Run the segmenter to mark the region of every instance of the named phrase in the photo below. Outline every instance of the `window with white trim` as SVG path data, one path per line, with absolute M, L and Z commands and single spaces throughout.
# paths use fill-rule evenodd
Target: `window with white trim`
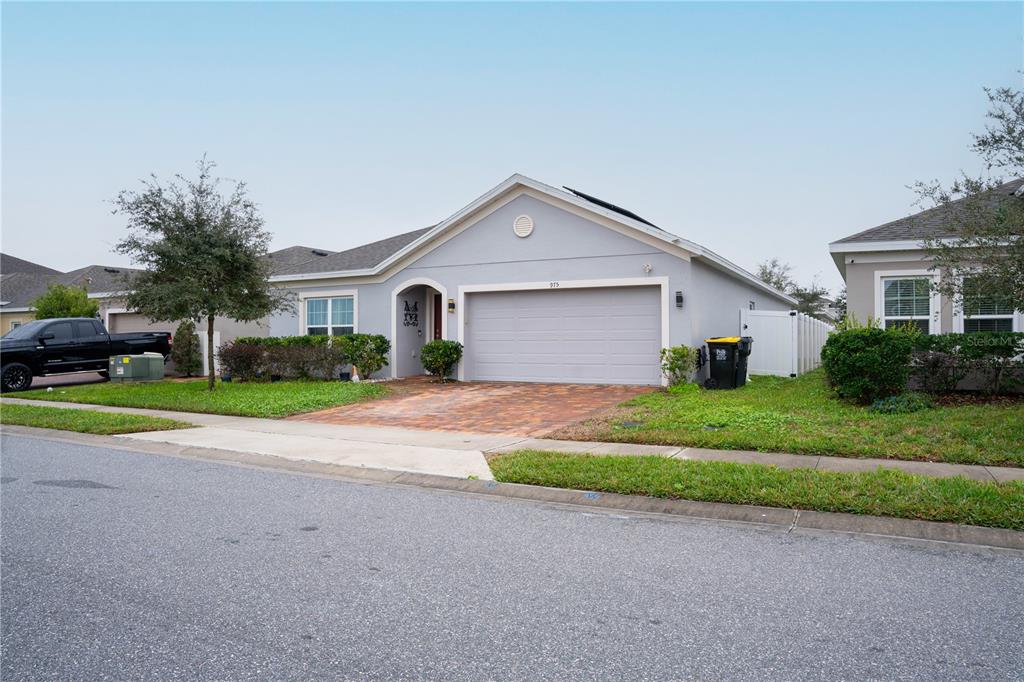
M 932 314 L 931 305 L 932 294 L 929 277 L 883 277 L 882 282 L 882 321 L 885 328 L 914 323 L 924 334 L 930 333 L 930 322 Z
M 354 300 L 352 296 L 345 296 L 341 297 L 319 298 L 306 298 L 306 334 L 313 335 L 321 335 L 340 336 L 354 333 Z
M 976 277 L 965 277 L 963 283 L 963 329 L 964 333 L 981 332 L 1014 332 L 1014 309 L 1008 297 L 986 290 L 982 281 Z
M 11 322 L 10 329 L 12 330 L 17 328 L 21 326 L 23 322 L 17 321 L 16 320 Z

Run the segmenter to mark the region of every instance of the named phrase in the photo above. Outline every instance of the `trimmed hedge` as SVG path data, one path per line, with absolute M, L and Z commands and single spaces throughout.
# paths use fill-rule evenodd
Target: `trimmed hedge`
M 913 327 L 894 327 L 886 329 L 872 327 L 852 328 L 830 334 L 821 352 L 822 363 L 829 383 L 839 396 L 865 405 L 901 393 L 905 390 L 910 373 L 910 359 L 919 331 Z
M 866 327 L 846 327 L 830 335 L 822 350 L 822 362 L 829 383 L 840 397 L 847 398 L 862 404 L 868 404 L 903 393 L 911 379 L 920 390 L 936 395 L 954 392 L 962 381 L 968 377 L 987 393 L 996 394 L 1021 384 L 1024 376 L 1024 333 L 981 332 L 966 334 L 924 335 L 912 325 L 885 329 L 870 325 Z
M 422 347 L 420 355 L 422 364 L 425 370 L 431 374 L 439 377 L 441 381 L 445 382 L 463 355 L 463 345 L 459 342 L 448 340 L 432 340 Z
M 272 337 L 240 337 L 219 347 L 219 356 L 224 373 L 239 381 L 269 380 L 273 378 L 329 380 L 337 378 L 341 369 L 349 365 L 357 366 L 360 377 L 365 379 L 388 364 L 387 356 L 390 350 L 390 342 L 381 335 L 355 334 L 336 337 L 319 335 Z
M 996 395 L 1005 389 L 1018 386 L 1024 373 L 1024 332 L 977 332 L 935 335 L 922 335 L 915 340 L 912 375 L 921 388 L 929 393 L 940 394 L 954 392 L 961 381 L 970 375 L 978 381 L 984 391 Z

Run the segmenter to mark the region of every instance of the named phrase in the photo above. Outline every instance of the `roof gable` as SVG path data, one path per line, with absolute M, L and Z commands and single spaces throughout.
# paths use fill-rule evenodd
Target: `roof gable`
M 946 205 L 930 208 L 919 212 L 857 233 L 832 242 L 834 244 L 841 244 L 869 242 L 915 241 L 956 236 L 956 231 L 951 225 L 956 212 L 963 199 Z M 989 191 L 990 201 L 994 205 L 1013 196 L 1018 196 L 1024 187 L 1024 177 L 1003 184 Z
M 514 174 L 437 225 L 376 242 L 331 256 L 330 263 L 340 266 L 338 270 L 297 271 L 271 276 L 271 282 L 283 282 L 343 277 L 374 276 L 408 265 L 442 243 L 447 236 L 467 227 L 509 201 L 525 193 L 548 202 L 580 212 L 594 222 L 629 234 L 635 238 L 681 258 L 700 257 L 713 267 L 745 281 L 792 304 L 796 303 L 795 299 L 772 287 L 745 270 L 707 249 L 655 226 L 629 211 L 582 193 L 560 190 L 520 174 Z M 374 265 L 365 265 L 376 258 L 365 259 L 344 256 L 365 250 L 394 251 Z

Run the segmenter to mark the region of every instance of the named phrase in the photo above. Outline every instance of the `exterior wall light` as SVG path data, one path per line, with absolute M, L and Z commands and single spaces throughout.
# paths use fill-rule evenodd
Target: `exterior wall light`
M 683 308 L 684 297 L 682 291 L 675 291 L 675 303 L 677 308 Z
M 449 298 L 447 304 L 448 313 L 452 314 L 455 313 L 455 301 L 453 298 Z

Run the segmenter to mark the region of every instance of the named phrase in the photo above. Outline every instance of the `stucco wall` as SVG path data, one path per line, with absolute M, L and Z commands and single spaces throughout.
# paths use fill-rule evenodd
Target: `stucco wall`
M 906 254 L 906 260 L 887 260 L 883 262 L 857 262 L 861 257 L 870 258 L 869 254 L 848 254 L 846 263 L 847 303 L 849 314 L 855 315 L 857 320 L 863 323 L 869 318 L 879 318 L 881 311 L 876 308 L 876 282 L 882 272 L 917 271 L 928 270 L 929 263 L 919 257 L 915 258 L 912 254 Z M 952 305 L 948 297 L 940 296 L 940 333 L 948 333 L 953 331 Z
M 13 322 L 24 324 L 35 319 L 33 312 L 10 312 L 6 313 L 0 313 L 0 335 L 5 334 L 11 330 L 11 326 Z
M 692 280 L 691 295 L 686 303 L 691 309 L 693 345 L 699 345 L 707 338 L 711 337 L 740 335 L 739 318 L 741 309 L 749 309 L 750 302 L 754 302 L 756 310 L 789 310 L 794 306 L 758 288 L 747 284 L 695 259 L 692 263 Z
M 752 287 L 703 265 L 692 263 L 531 196 L 522 195 L 504 205 L 381 282 L 369 283 L 357 280 L 325 280 L 289 288 L 308 296 L 346 289 L 355 290 L 359 332 L 391 335 L 392 313 L 396 316 L 396 330 L 401 327 L 401 307 L 392 308 L 393 292 L 408 282 L 426 282 L 443 292 L 447 339 L 458 339 L 459 311 L 447 312 L 447 299 L 458 301 L 458 288 L 465 285 L 668 277 L 670 300 L 668 315 L 670 343 L 689 344 L 711 333 L 722 333 L 727 319 L 732 321 L 727 333 L 736 333 L 739 305 L 755 300 L 765 308 L 787 305 Z M 270 335 L 301 334 L 301 315 L 287 311 L 270 317 L 269 324 Z M 521 214 L 532 216 L 535 226 L 533 234 L 524 239 L 513 234 L 512 221 Z M 402 338 L 392 339 L 401 372 L 409 368 Z M 681 310 L 675 306 L 674 293 L 681 290 L 688 301 Z M 692 272 L 703 273 L 694 282 Z

